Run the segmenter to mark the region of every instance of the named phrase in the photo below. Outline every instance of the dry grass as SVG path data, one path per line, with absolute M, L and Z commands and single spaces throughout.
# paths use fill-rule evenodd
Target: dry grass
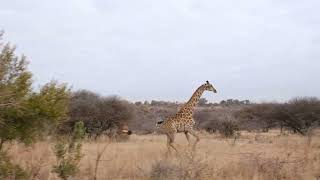
M 320 137 L 319 132 L 313 136 L 305 137 L 294 135 L 279 136 L 279 132 L 274 131 L 269 133 L 250 133 L 242 132 L 240 137 L 234 143 L 234 139 L 224 139 L 216 135 L 201 134 L 202 138 L 197 147 L 197 152 L 191 152 L 187 142 L 182 134 L 178 135 L 176 141 L 179 145 L 180 155 L 172 154 L 166 157 L 166 141 L 165 136 L 157 135 L 146 135 L 140 136 L 132 135 L 128 142 L 118 143 L 110 143 L 105 139 L 101 139 L 94 142 L 85 142 L 83 148 L 84 156 L 80 164 L 80 171 L 76 179 L 150 179 L 154 179 L 158 180 L 163 179 L 315 179 L 320 177 Z M 25 147 L 20 144 L 12 144 L 9 152 L 15 162 L 21 165 L 32 173 L 33 179 L 59 179 L 51 171 L 51 167 L 56 161 L 51 149 L 52 144 L 45 142 L 40 142 L 30 147 Z

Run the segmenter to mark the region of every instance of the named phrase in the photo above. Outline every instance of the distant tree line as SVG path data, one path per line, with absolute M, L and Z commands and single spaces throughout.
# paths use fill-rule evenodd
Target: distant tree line
M 310 128 L 318 127 L 320 124 L 320 100 L 315 97 L 303 97 L 299 98 L 295 98 L 286 103 L 267 103 L 257 104 L 250 106 L 246 107 L 242 109 L 236 113 L 236 117 L 244 121 L 259 124 L 262 128 L 266 133 L 269 129 L 279 127 L 282 131 L 284 127 L 285 128 L 290 130 L 295 133 L 298 133 L 304 135 L 307 133 Z
M 143 103 L 140 101 L 135 102 L 134 104 L 138 106 L 144 105 L 159 106 L 176 106 L 180 104 L 181 103 L 168 101 L 163 101 L 151 100 L 150 102 L 148 101 L 144 101 Z
M 220 105 L 227 105 L 225 106 L 232 105 L 249 105 L 250 103 L 250 101 L 248 100 L 244 100 L 232 99 L 228 99 L 226 100 L 222 100 L 220 103 Z
M 205 98 L 200 98 L 198 104 L 200 106 L 215 106 L 222 105 L 226 106 L 237 105 L 248 105 L 252 103 L 248 100 L 247 100 L 229 99 L 220 101 L 219 103 L 209 103 L 207 99 Z M 148 101 L 144 101 L 143 103 L 140 101 L 135 102 L 135 105 L 139 106 L 142 105 L 161 106 L 178 106 L 183 104 L 184 103 L 177 102 L 165 101 L 151 100 L 150 102 Z
M 198 123 L 200 128 L 208 131 L 209 132 L 216 132 L 220 131 L 224 122 L 227 121 L 235 125 L 234 128 L 239 130 L 258 131 L 268 132 L 270 129 L 277 128 L 281 129 L 281 131 L 288 130 L 294 133 L 298 133 L 302 135 L 306 135 L 308 131 L 314 128 L 319 127 L 320 123 L 320 100 L 315 97 L 299 97 L 301 98 L 296 98 L 284 103 L 268 103 L 252 104 L 244 106 L 240 105 L 226 106 L 221 105 L 213 109 L 204 109 L 197 110 L 194 117 Z

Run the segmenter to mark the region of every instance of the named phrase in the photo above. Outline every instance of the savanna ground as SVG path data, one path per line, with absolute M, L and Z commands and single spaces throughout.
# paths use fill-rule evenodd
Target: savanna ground
M 319 130 L 309 136 L 289 135 L 280 135 L 279 131 L 274 130 L 268 133 L 241 132 L 240 138 L 234 139 L 225 139 L 216 134 L 211 134 L 201 133 L 201 139 L 194 153 L 182 133 L 176 136 L 176 143 L 180 151 L 178 156 L 174 151 L 169 155 L 167 154 L 166 137 L 162 135 L 132 135 L 127 142 L 115 143 L 109 143 L 108 138 L 101 138 L 95 141 L 86 141 L 84 142 L 82 151 L 84 155 L 80 163 L 80 170 L 75 179 L 157 179 L 311 179 L 320 179 L 320 134 Z M 55 174 L 51 172 L 55 161 L 55 157 L 52 151 L 53 144 L 49 140 L 44 142 L 39 142 L 29 147 L 19 144 L 14 143 L 10 145 L 9 153 L 12 157 L 14 162 L 33 172 L 33 179 L 53 180 L 58 179 Z

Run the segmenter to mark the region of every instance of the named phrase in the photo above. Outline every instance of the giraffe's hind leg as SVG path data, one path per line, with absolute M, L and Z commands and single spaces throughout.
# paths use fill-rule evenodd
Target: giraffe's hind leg
M 195 149 L 196 145 L 200 140 L 199 136 L 197 134 L 193 129 L 189 129 L 188 132 L 196 138 L 196 141 L 193 146 L 193 149 Z
M 188 131 L 186 131 L 184 132 L 187 140 L 190 145 L 191 141 L 190 143 L 190 137 Z
M 166 155 L 170 154 L 171 152 L 170 139 L 169 135 L 167 135 L 167 150 Z
M 173 145 L 175 137 L 175 135 L 173 134 L 167 134 L 167 142 L 168 150 L 170 150 L 170 146 L 172 148 L 177 152 L 178 152 L 176 147 Z

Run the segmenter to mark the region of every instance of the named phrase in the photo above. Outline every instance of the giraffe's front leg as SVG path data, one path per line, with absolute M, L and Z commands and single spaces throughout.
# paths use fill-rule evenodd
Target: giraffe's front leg
M 190 138 L 188 131 L 186 131 L 184 132 L 187 140 L 190 146 L 190 143 L 191 145 Z

